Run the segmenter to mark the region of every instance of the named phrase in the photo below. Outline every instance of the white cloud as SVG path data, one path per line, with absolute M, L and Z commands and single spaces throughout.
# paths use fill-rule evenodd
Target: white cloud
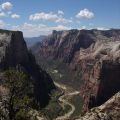
M 85 26 L 83 26 L 79 29 L 87 29 L 87 27 Z
M 5 26 L 5 22 L 2 20 L 0 20 L 0 28 L 4 28 Z
M 59 30 L 57 31 L 63 30 L 67 30 L 71 29 L 71 27 L 63 26 L 64 25 L 53 26 L 49 26 L 42 24 L 34 24 L 24 23 L 23 25 L 19 26 L 12 26 L 12 29 L 15 30 L 19 30 L 23 31 L 24 35 L 25 36 L 29 37 L 38 36 L 41 34 L 49 34 L 54 30 Z
M 62 17 L 60 17 L 54 22 L 59 23 L 71 23 L 73 21 L 70 19 L 66 19 Z
M 83 18 L 90 19 L 94 17 L 94 13 L 93 12 L 88 10 L 89 9 L 84 9 L 80 11 L 76 16 L 76 18 Z
M 64 12 L 62 10 L 58 10 L 58 14 L 63 15 L 64 15 Z
M 109 30 L 109 28 L 99 27 L 97 27 L 97 30 Z
M 36 13 L 34 14 L 29 16 L 29 20 L 37 21 L 40 20 L 46 21 L 50 21 L 58 23 L 67 23 L 72 22 L 72 20 L 66 19 L 62 16 L 57 14 L 51 13 L 53 12 L 47 13 L 42 12 L 40 13 Z
M 68 27 L 61 25 L 50 27 L 46 25 L 42 24 L 36 25 L 38 24 L 33 24 L 23 23 L 25 24 L 21 27 L 24 29 L 29 30 L 29 29 L 33 31 L 36 30 L 37 31 L 41 31 L 46 32 L 47 31 L 48 32 L 54 30 L 65 30 L 70 29 Z
M 0 17 L 5 17 L 7 15 L 3 12 L 0 12 Z
M 3 10 L 6 10 L 7 11 L 12 9 L 13 5 L 9 2 L 6 2 L 1 5 Z
M 50 26 L 50 31 L 55 30 L 59 31 L 64 30 L 68 30 L 72 28 L 70 27 L 65 26 L 61 25 L 57 25 L 59 26 L 51 27 Z
M 20 17 L 21 16 L 17 14 L 13 14 L 12 13 L 11 18 L 15 19 L 19 19 Z

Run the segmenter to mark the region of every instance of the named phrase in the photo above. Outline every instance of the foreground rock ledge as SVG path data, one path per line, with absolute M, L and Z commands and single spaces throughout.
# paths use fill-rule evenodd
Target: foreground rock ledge
M 88 112 L 85 114 L 86 115 L 76 120 L 120 120 L 120 92 L 118 92 L 118 93 L 114 95 L 114 96 L 102 105 L 98 107 L 92 109 Z

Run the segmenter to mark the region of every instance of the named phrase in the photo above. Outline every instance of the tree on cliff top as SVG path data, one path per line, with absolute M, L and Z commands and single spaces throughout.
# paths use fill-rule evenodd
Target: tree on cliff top
M 0 99 L 1 104 L 2 104 L 0 108 L 1 108 L 0 119 L 5 120 L 28 120 L 30 119 L 28 113 L 30 110 L 30 109 L 33 99 L 31 96 L 32 96 L 32 84 L 30 84 L 30 82 L 27 76 L 22 72 L 15 70 L 11 70 L 13 69 L 6 71 L 4 74 L 4 88 L 6 88 L 7 92 L 7 94 L 3 95 Z

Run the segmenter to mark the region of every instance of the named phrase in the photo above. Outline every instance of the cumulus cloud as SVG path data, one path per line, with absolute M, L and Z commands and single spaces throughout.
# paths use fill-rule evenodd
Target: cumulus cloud
M 7 16 L 6 15 L 4 12 L 0 12 L 0 18 L 3 17 Z
M 65 26 L 61 25 L 59 25 L 55 27 L 51 27 L 50 31 L 51 30 L 59 30 L 57 31 L 64 30 L 68 30 L 72 28 L 70 27 Z
M 5 22 L 2 20 L 0 20 L 0 28 L 4 28 L 5 26 Z
M 63 15 L 64 15 L 64 12 L 62 10 L 58 10 L 58 14 Z
M 10 2 L 6 2 L 1 5 L 2 9 L 8 11 L 12 9 L 13 6 Z
M 57 14 L 51 13 L 53 12 L 47 13 L 42 12 L 40 13 L 36 13 L 34 14 L 29 16 L 29 20 L 37 21 L 40 20 L 46 21 L 50 21 L 58 23 L 67 23 L 72 22 L 72 20 L 66 19 L 62 16 Z
M 20 17 L 21 16 L 17 14 L 13 14 L 12 13 L 11 18 L 15 19 L 19 19 Z
M 15 30 L 19 30 L 23 31 L 24 35 L 25 36 L 29 37 L 38 36 L 41 34 L 49 34 L 54 30 L 59 30 L 57 31 L 62 30 L 68 30 L 72 28 L 70 27 L 69 27 L 62 25 L 53 26 L 49 26 L 42 24 L 36 24 L 24 23 L 23 25 L 19 26 L 12 26 L 12 29 Z
M 11 12 L 13 6 L 12 3 L 8 2 L 4 2 L 6 3 L 2 3 L 0 6 L 0 18 L 3 17 L 10 17 L 14 19 L 16 19 L 20 18 L 20 15 L 16 14 L 12 14 L 12 10 Z
M 76 18 L 83 18 L 90 19 L 94 17 L 94 13 L 93 12 L 88 10 L 89 9 L 84 9 L 80 11 L 76 16 Z

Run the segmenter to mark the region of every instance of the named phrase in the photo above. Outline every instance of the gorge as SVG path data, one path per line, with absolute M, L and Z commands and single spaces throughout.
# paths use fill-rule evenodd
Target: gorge
M 60 31 L 53 31 L 53 33 L 43 40 L 42 43 L 38 44 L 36 48 L 34 45 L 34 49 L 31 48 L 36 57 L 38 63 L 43 65 L 43 67 L 46 66 L 46 63 L 42 63 L 41 59 L 47 62 L 48 63 L 53 60 L 54 61 L 59 61 L 63 64 L 67 64 L 69 70 L 73 72 L 73 76 L 78 73 L 80 73 L 79 80 L 80 81 L 79 87 L 80 93 L 82 97 L 84 102 L 83 103 L 82 114 L 83 114 L 88 111 L 92 108 L 101 105 L 111 98 L 115 93 L 119 92 L 120 88 L 120 79 L 119 81 L 120 75 L 120 30 L 118 29 L 104 30 L 78 30 L 72 29 L 74 30 Z M 68 85 L 71 81 L 73 85 L 76 81 L 79 83 L 75 77 L 73 78 L 75 79 L 70 79 L 66 82 L 62 81 L 62 83 L 67 83 Z M 59 67 L 61 66 L 59 65 L 56 67 L 58 71 L 60 71 Z M 61 79 L 57 81 L 61 82 Z M 68 76 L 70 75 L 68 72 Z
M 76 119 L 85 120 L 89 120 L 88 118 L 90 115 L 90 120 L 102 120 L 102 113 L 106 120 L 110 120 L 111 118 L 115 118 L 115 120 L 119 120 L 119 107 L 120 75 L 120 30 L 116 29 L 106 30 L 108 31 L 94 30 L 74 30 L 60 31 L 53 31 L 53 33 L 44 38 L 41 42 L 31 47 L 32 53 L 28 50 L 21 31 L 16 31 L 0 30 L 0 72 L 1 76 L 0 81 L 0 98 L 2 98 L 5 88 L 3 84 L 4 80 L 2 76 L 2 73 L 9 69 L 13 68 L 17 71 L 21 71 L 25 73 L 28 77 L 33 86 L 34 91 L 33 95 L 38 104 L 37 105 L 41 108 L 38 110 L 48 110 L 46 114 L 50 113 L 54 116 L 53 106 L 56 111 L 65 111 L 53 119 L 58 119 L 62 118 L 64 120 L 68 119 L 72 120 Z M 56 91 L 53 97 L 51 93 L 52 91 Z M 61 95 L 61 90 L 66 93 Z M 42 119 L 46 119 L 45 115 Z M 84 117 L 80 117 L 81 114 Z M 99 116 L 99 119 L 95 116 Z M 51 120 L 54 118 L 48 118 Z M 114 106 L 116 108 L 114 111 Z M 106 117 L 106 112 L 108 113 Z M 114 112 L 114 114 L 110 113 Z M 118 111 L 115 110 L 118 109 Z

